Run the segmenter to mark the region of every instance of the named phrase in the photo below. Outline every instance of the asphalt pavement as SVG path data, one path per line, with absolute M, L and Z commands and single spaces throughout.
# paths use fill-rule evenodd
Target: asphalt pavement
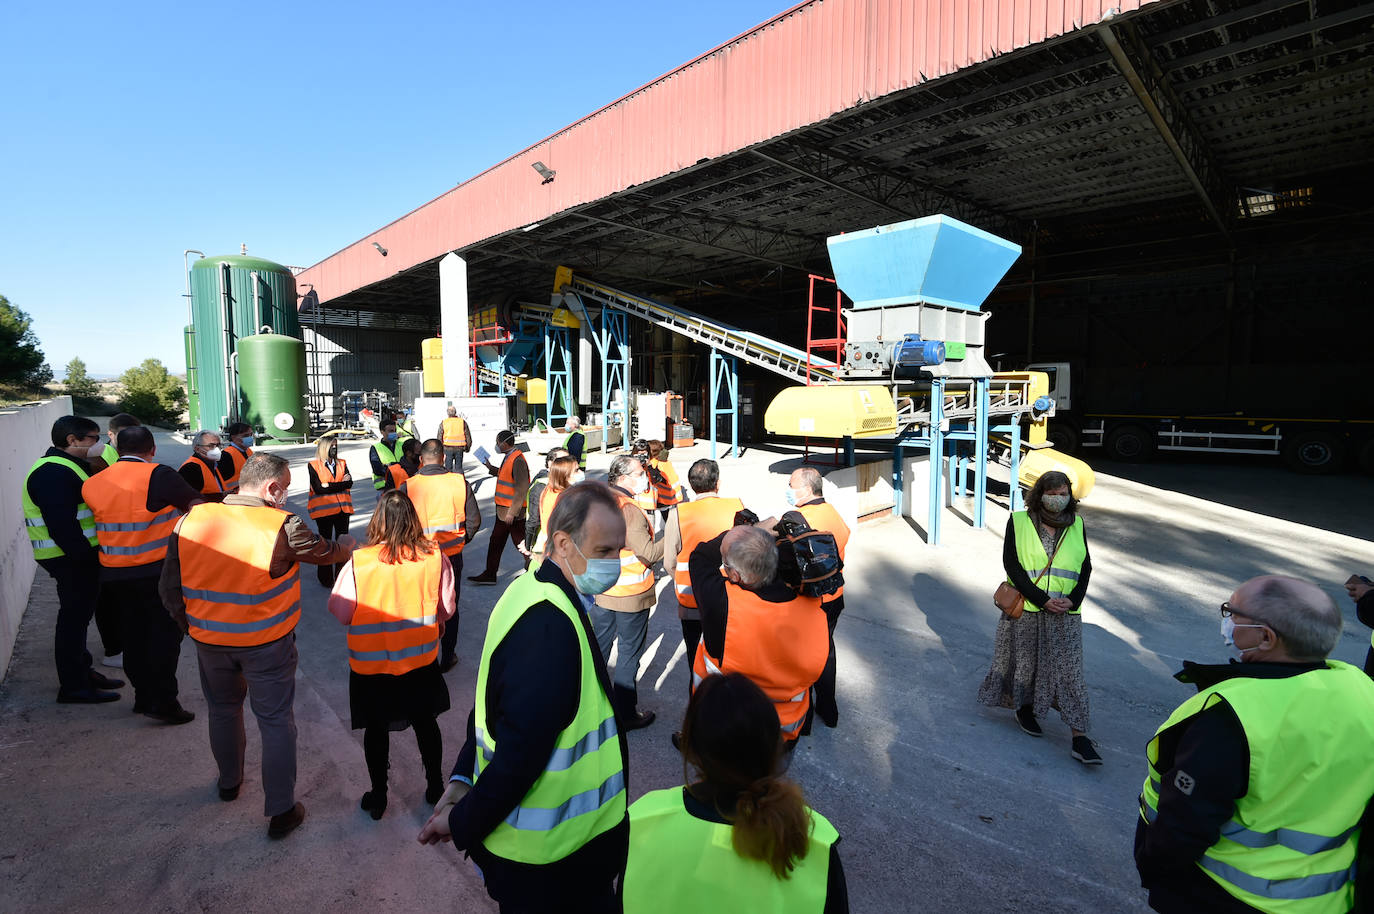
M 1157 725 L 1190 691 L 1170 678 L 1183 659 L 1224 660 L 1217 607 L 1241 580 L 1260 573 L 1285 572 L 1312 579 L 1338 600 L 1348 623 L 1334 657 L 1360 664 L 1370 640 L 1340 585 L 1351 572 L 1374 572 L 1374 479 L 1354 475 L 1312 480 L 1275 467 L 1177 464 L 1103 474 L 1083 509 L 1094 570 L 1083 620 L 1093 736 L 1106 764 L 1087 769 L 1069 757 L 1069 729 L 1052 717 L 1043 740 L 1019 732 L 1010 712 L 981 707 L 973 699 L 990 661 L 1006 508 L 992 505 L 985 530 L 948 514 L 941 547 L 927 547 L 907 520 L 888 517 L 860 524 L 848 548 L 846 610 L 838 625 L 840 726 L 805 737 L 789 772 L 837 828 L 854 912 L 1146 911 L 1131 856 L 1145 744 Z M 0 907 L 9 912 L 131 908 L 145 911 L 408 910 L 495 911 L 473 866 L 450 848 L 421 847 L 414 838 L 428 813 L 419 758 L 410 732 L 393 734 L 390 806 L 378 823 L 357 807 L 367 781 L 359 732 L 349 730 L 345 632 L 324 609 L 326 591 L 305 570 L 296 707 L 299 741 L 298 797 L 308 808 L 304 826 L 280 843 L 266 839 L 255 724 L 246 709 L 249 778 L 233 804 L 217 800 L 194 649 L 184 643 L 179 674 L 183 704 L 199 716 L 189 726 L 167 727 L 130 713 L 131 696 L 104 706 L 58 705 L 50 645 L 57 600 L 51 581 L 40 570 L 0 700 Z M 641 705 L 660 715 L 654 726 L 629 734 L 631 797 L 683 782 L 682 762 L 668 740 L 685 707 L 688 674 L 669 576 L 662 576 L 640 677 Z M 454 708 L 440 718 L 447 766 L 461 747 L 487 617 L 502 589 L 463 584 L 458 667 L 447 675 Z M 754 450 L 722 466 L 722 487 L 765 516 L 781 508 L 785 474 L 798 463 L 791 452 Z M 341 447 L 356 477 L 354 534 L 362 538 L 373 499 L 363 442 Z M 292 508 L 305 515 L 305 463 L 314 448 L 282 448 L 293 463 Z M 175 467 L 190 449 L 163 436 L 157 457 Z M 485 529 L 466 549 L 469 573 L 486 557 Z M 705 445 L 672 453 L 681 477 Z M 519 570 L 518 556 L 507 546 L 501 584 Z M 477 490 L 489 530 L 493 482 Z M 595 454 L 588 466 L 593 479 L 604 473 L 607 459 Z M 469 480 L 485 474 L 469 459 Z

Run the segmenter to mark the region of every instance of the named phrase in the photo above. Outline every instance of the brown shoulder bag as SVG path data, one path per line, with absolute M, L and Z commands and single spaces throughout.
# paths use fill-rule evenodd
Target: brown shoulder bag
M 993 602 L 1004 615 L 1013 620 L 1020 618 L 1024 612 L 1024 597 L 1009 581 L 1001 581 L 994 592 Z M 1049 571 L 1065 536 L 1062 532 L 1053 552 L 1049 557 L 1048 563 L 1033 583 L 1038 587 Z

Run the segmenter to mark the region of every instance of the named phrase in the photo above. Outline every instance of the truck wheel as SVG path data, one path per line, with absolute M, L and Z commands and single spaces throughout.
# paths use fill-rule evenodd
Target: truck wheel
M 1079 438 L 1075 429 L 1062 423 L 1056 423 L 1052 421 L 1047 431 L 1047 438 L 1056 450 L 1068 455 L 1074 454 L 1078 450 Z
M 1152 456 L 1155 449 L 1154 435 L 1144 426 L 1133 424 L 1125 424 L 1117 427 L 1105 437 L 1105 450 L 1111 459 L 1126 462 L 1147 462 Z
M 1290 469 L 1299 473 L 1315 475 L 1337 473 L 1343 468 L 1345 452 L 1344 442 L 1338 437 L 1328 432 L 1316 430 L 1299 432 L 1293 435 L 1283 448 L 1283 458 Z

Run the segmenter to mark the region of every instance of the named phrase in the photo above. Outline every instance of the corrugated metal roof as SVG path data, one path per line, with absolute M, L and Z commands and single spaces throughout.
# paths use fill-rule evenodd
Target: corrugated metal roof
M 840 112 L 1101 21 L 1108 11 L 1131 12 L 1160 0 L 810 0 L 787 11 L 673 71 L 497 165 L 301 273 L 298 285 L 313 284 L 322 303 L 459 249 L 827 119 Z M 537 160 L 558 172 L 556 180 L 544 185 L 530 166 Z M 371 245 L 375 240 L 390 251 L 383 259 Z

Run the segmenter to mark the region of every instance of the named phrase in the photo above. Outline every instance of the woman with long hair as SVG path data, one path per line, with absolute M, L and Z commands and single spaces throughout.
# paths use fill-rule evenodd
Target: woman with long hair
M 781 775 L 782 737 L 775 707 L 761 689 L 743 674 L 709 675 L 698 686 L 688 704 L 682 730 L 685 787 L 649 792 L 630 807 L 630 846 L 622 887 L 625 914 L 694 914 L 705 909 L 715 914 L 835 914 L 848 911 L 847 887 L 837 849 L 839 834 L 823 816 L 806 806 L 799 786 Z
M 348 533 L 351 516 L 354 512 L 351 495 L 353 481 L 346 462 L 338 456 L 338 442 L 335 436 L 322 436 L 317 440 L 315 457 L 308 462 L 309 489 L 308 494 L 308 512 L 317 525 L 321 538 L 335 540 Z M 331 587 L 343 565 L 318 565 L 316 570 L 320 585 Z
M 541 520 L 541 526 L 533 544 L 531 555 L 531 567 L 535 567 L 542 559 L 547 542 L 547 519 L 551 517 L 559 496 L 571 486 L 582 480 L 577 477 L 583 476 L 576 458 L 568 455 L 553 459 L 549 464 L 546 483 L 539 495 L 538 515 Z
M 1003 561 L 1008 580 L 1024 598 L 1024 613 L 1015 620 L 1003 614 L 996 630 L 992 665 L 978 692 L 978 700 L 985 705 L 1015 709 L 1018 726 L 1035 738 L 1044 735 L 1038 719 L 1054 708 L 1071 730 L 1071 756 L 1086 765 L 1101 765 L 1102 759 L 1088 735 L 1089 707 L 1083 665 L 1081 610 L 1092 571 L 1083 522 L 1067 476 L 1057 470 L 1043 474 L 1027 494 L 1023 511 L 1013 513 L 1005 531 Z
M 388 804 L 389 731 L 413 726 L 427 781 L 426 803 L 436 803 L 447 782 L 442 767 L 442 740 L 436 717 L 450 708 L 449 694 L 437 662 L 442 626 L 457 610 L 452 567 L 433 540 L 425 536 L 418 516 L 409 498 L 397 490 L 381 493 L 368 528 L 368 545 L 356 550 L 339 575 L 327 604 L 331 613 L 348 628 L 352 729 L 363 729 L 365 758 L 372 788 L 362 796 L 361 807 L 379 820 Z

